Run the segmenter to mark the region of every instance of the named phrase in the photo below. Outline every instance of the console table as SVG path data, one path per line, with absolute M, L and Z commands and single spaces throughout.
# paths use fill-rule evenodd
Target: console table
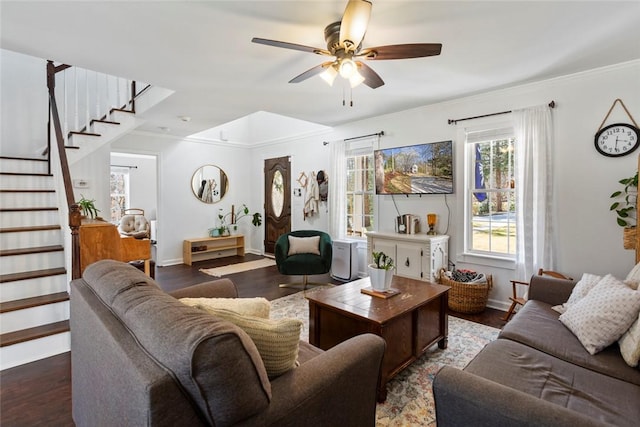
M 207 237 L 201 238 L 185 239 L 183 245 L 183 262 L 188 265 L 192 265 L 192 262 L 229 256 L 244 256 L 245 252 L 244 236 L 240 234 L 228 236 L 218 237 Z
M 437 275 L 441 268 L 448 268 L 448 235 L 404 234 L 389 232 L 367 232 L 368 254 L 368 263 L 372 263 L 372 252 L 383 252 L 393 259 L 396 267 L 395 275 L 423 281 L 437 282 Z

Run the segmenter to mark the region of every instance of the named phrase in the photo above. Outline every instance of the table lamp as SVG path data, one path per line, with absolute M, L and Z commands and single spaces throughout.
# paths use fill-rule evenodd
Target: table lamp
M 428 230 L 427 235 L 435 235 L 437 234 L 435 230 L 436 220 L 437 217 L 436 214 L 430 213 L 431 214 L 427 214 L 427 223 L 429 227 L 429 232 Z

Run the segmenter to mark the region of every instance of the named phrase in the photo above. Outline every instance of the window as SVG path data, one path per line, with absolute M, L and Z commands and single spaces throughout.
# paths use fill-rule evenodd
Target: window
M 347 236 L 364 236 L 364 231 L 373 229 L 374 221 L 374 172 L 373 153 L 370 148 L 365 154 L 361 151 L 357 152 L 347 153 L 346 157 L 347 173 L 346 192 Z
M 125 167 L 111 167 L 110 180 L 110 191 L 111 205 L 110 214 L 111 222 L 118 223 L 124 214 L 124 210 L 128 208 L 130 196 L 129 189 L 129 168 Z
M 512 128 L 508 128 L 467 134 L 466 154 L 468 161 L 466 185 L 466 251 L 470 253 L 512 258 L 516 256 L 516 188 L 514 167 L 515 163 L 515 140 Z

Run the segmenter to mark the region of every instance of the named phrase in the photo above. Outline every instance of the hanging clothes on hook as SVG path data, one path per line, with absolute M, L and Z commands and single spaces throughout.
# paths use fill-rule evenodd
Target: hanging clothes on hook
M 311 178 L 307 184 L 305 188 L 305 202 L 303 210 L 303 219 L 314 215 L 318 212 L 319 196 L 319 190 L 315 172 L 311 171 Z

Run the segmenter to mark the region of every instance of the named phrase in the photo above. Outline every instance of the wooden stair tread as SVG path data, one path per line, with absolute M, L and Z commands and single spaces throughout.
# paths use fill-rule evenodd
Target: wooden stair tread
M 53 174 L 47 173 L 33 173 L 13 172 L 0 172 L 0 175 L 13 176 L 38 176 L 49 177 L 53 177 Z
M 61 333 L 68 332 L 70 329 L 68 320 L 61 321 L 52 323 L 22 330 L 6 333 L 0 335 L 0 347 L 8 346 L 24 342 L 49 336 Z
M 45 162 L 49 161 L 45 158 L 28 158 L 24 157 L 4 156 L 0 156 L 0 159 L 13 160 L 35 161 Z
M 55 189 L 0 189 L 0 193 L 55 193 Z
M 21 208 L 0 208 L 0 212 L 22 212 L 41 211 L 57 211 L 59 207 L 23 207 Z
M 110 111 L 110 113 L 114 112 L 114 111 L 126 113 L 135 114 L 135 112 L 130 110 L 123 109 L 117 108 L 112 108 Z
M 93 120 L 91 120 L 90 124 L 97 123 L 111 124 L 116 125 L 120 125 L 121 123 L 119 122 L 107 120 L 103 120 L 95 119 Z
M 14 227 L 4 228 L 0 228 L 0 233 L 24 232 L 43 231 L 53 230 L 57 230 L 62 229 L 60 225 L 53 224 L 51 225 L 36 226 Z
M 55 293 L 17 300 L 0 303 L 0 313 L 4 313 L 51 304 L 67 301 L 69 300 L 69 294 L 66 292 L 58 292 L 60 293 Z
M 69 145 L 65 146 L 65 149 L 80 149 L 80 147 L 76 146 L 67 146 Z
M 66 268 L 62 267 L 57 267 L 55 268 L 46 269 L 40 270 L 36 270 L 16 273 L 6 274 L 0 275 L 0 283 L 12 282 L 14 281 L 25 280 L 43 277 L 54 276 L 64 274 L 66 274 Z
M 63 251 L 64 249 L 62 245 L 52 245 L 46 246 L 13 249 L 0 250 L 0 257 L 5 256 L 23 255 L 28 254 L 43 253 L 52 252 Z
M 70 131 L 68 134 L 69 136 L 78 135 L 92 136 L 99 137 L 102 135 L 97 133 L 91 132 L 84 132 L 74 131 Z

